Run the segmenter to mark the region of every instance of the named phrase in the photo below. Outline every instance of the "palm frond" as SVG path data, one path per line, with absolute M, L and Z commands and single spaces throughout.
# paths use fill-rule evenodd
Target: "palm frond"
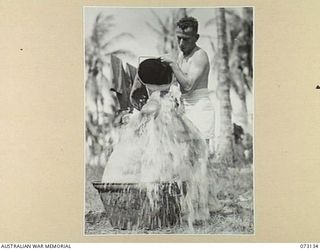
M 218 53 L 216 53 L 213 57 L 210 62 L 211 66 L 211 68 L 215 71 L 217 71 L 218 67 Z
M 101 12 L 96 16 L 95 23 L 99 23 L 100 20 L 102 16 L 102 12 Z
M 183 17 L 187 16 L 187 9 L 185 8 L 181 8 L 178 10 L 178 14 L 183 16 Z
M 210 40 L 216 39 L 216 37 L 211 35 L 205 34 L 201 34 L 202 39 L 203 38 L 206 38 Z
M 92 34 L 92 36 L 97 35 L 103 33 L 108 33 L 112 27 L 113 28 L 116 25 L 112 22 L 111 21 L 113 18 L 113 16 L 106 16 L 102 21 L 101 19 L 102 17 L 101 12 L 97 17 L 95 22 Z
M 177 11 L 173 10 L 171 13 L 172 20 L 172 24 L 175 25 L 176 25 L 177 21 L 178 23 L 179 15 L 179 10 Z
M 210 45 L 213 51 L 216 52 L 215 45 L 214 44 L 210 39 Z
M 91 42 L 95 44 L 99 47 L 101 42 L 103 39 L 111 30 L 115 25 L 114 23 L 106 22 L 102 22 L 98 21 L 101 20 L 97 16 L 98 23 L 95 23 L 92 33 L 91 37 L 90 38 Z M 99 16 L 101 14 L 97 15 Z
M 234 90 L 237 94 L 237 95 L 241 94 L 239 92 L 239 87 L 236 83 L 236 81 L 232 79 L 232 76 L 230 79 L 230 85 Z
M 168 16 L 165 20 L 165 27 L 169 27 L 170 23 L 170 19 Z
M 113 23 L 108 23 L 104 24 L 99 24 L 97 27 L 96 32 L 105 33 L 111 32 L 110 31 L 114 26 L 115 28 L 115 24 Z
M 105 64 L 108 68 L 111 67 L 111 63 L 109 62 L 105 62 Z
M 110 15 L 103 17 L 103 14 L 100 12 L 97 16 L 95 21 L 93 30 L 93 34 L 101 32 L 104 33 L 109 32 L 110 29 L 116 25 L 112 22 L 114 18 L 112 15 Z
M 132 52 L 128 50 L 124 49 L 119 49 L 117 50 L 105 53 L 104 55 L 106 56 L 117 55 L 115 56 L 124 55 L 130 57 L 135 57 L 135 54 Z
M 154 15 L 156 19 L 160 25 L 163 31 L 164 30 L 166 33 L 168 30 L 168 29 L 165 24 L 155 11 L 151 9 L 151 11 Z
M 201 35 L 202 38 L 207 38 L 209 41 L 211 47 L 214 52 L 216 51 L 215 46 L 213 42 L 213 40 L 216 38 L 214 36 L 208 35 L 204 34 L 206 35 Z
M 235 19 L 235 20 L 242 21 L 243 19 L 235 12 L 230 9 L 225 9 L 225 13 L 229 16 Z
M 195 8 L 187 8 L 186 11 L 187 11 L 187 15 L 190 14 L 195 11 Z
M 150 29 L 151 27 L 151 31 L 152 30 L 156 33 L 161 36 L 163 33 L 159 30 L 154 27 L 148 22 L 146 22 L 146 24 Z
M 245 83 L 249 91 L 252 92 L 252 78 L 250 77 L 247 78 L 249 79 L 246 79 Z
M 108 15 L 104 17 L 103 22 L 109 22 L 114 20 L 114 16 L 112 15 Z
M 211 25 L 215 25 L 217 22 L 216 18 L 212 18 L 210 19 L 205 23 L 205 27 L 207 27 Z
M 107 49 L 105 48 L 110 47 L 112 46 L 118 42 L 122 39 L 128 38 L 130 39 L 134 39 L 135 37 L 131 34 L 126 32 L 122 32 L 124 33 L 121 33 L 113 37 L 102 45 L 101 48 L 103 49 Z

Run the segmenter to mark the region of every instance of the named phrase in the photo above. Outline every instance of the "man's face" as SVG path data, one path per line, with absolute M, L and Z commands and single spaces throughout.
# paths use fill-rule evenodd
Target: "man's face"
M 178 44 L 180 49 L 184 55 L 186 55 L 190 54 L 192 50 L 193 50 L 196 45 L 196 42 L 198 38 L 197 35 L 189 35 L 191 36 L 179 35 L 178 33 L 177 38 Z

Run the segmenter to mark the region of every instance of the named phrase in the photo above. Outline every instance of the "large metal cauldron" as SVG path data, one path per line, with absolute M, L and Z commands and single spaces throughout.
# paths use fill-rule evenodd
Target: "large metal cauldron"
M 134 230 L 139 229 L 147 229 L 151 230 L 175 226 L 181 224 L 181 212 L 180 197 L 186 193 L 186 187 L 184 182 L 181 187 L 176 183 L 162 183 L 156 184 L 157 189 L 154 189 L 158 198 L 155 200 L 149 200 L 150 195 L 147 195 L 147 188 L 143 187 L 140 185 L 132 183 L 109 183 L 93 182 L 93 186 L 98 190 L 101 199 L 112 227 L 120 229 Z

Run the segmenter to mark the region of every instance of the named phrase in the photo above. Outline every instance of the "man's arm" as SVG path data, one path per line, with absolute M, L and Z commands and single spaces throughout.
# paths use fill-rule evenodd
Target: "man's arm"
M 209 64 L 208 56 L 207 55 L 204 51 L 200 50 L 190 59 L 192 60 L 190 65 L 189 68 L 188 74 L 184 73 L 176 62 L 172 61 L 168 62 L 165 58 L 163 61 L 168 63 L 171 67 L 176 78 L 179 83 L 185 91 L 190 91 L 198 80 L 203 74 L 207 68 Z

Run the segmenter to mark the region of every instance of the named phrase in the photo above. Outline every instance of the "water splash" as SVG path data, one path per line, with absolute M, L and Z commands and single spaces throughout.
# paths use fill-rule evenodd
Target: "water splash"
M 151 229 L 174 226 L 186 222 L 192 231 L 193 225 L 196 221 L 204 221 L 209 217 L 208 204 L 207 155 L 207 144 L 201 137 L 200 133 L 184 115 L 178 98 L 181 93 L 172 87 L 168 93 L 153 92 L 144 108 L 152 112 L 143 111 L 133 114 L 128 124 L 123 130 L 106 166 L 102 180 L 104 184 L 104 191 L 100 191 L 101 198 L 110 217 L 113 227 L 124 228 L 134 230 L 141 227 Z

